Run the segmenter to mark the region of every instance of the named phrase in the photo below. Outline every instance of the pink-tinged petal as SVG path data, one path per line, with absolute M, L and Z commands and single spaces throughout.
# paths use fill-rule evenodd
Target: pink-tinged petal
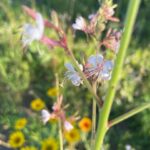
M 40 40 L 42 43 L 50 47 L 52 47 L 52 48 L 56 46 L 60 46 L 60 45 L 59 41 L 54 40 L 49 38 L 45 36 L 43 36 Z
M 32 9 L 28 7 L 23 5 L 22 7 L 25 12 L 34 19 L 36 19 L 36 11 L 35 11 Z

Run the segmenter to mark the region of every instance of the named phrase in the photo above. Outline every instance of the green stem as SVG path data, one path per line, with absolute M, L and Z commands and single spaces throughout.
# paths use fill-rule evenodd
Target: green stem
M 63 138 L 62 127 L 62 123 L 60 118 L 58 122 L 59 132 L 59 136 L 60 146 L 60 150 L 63 150 Z M 57 99 L 59 99 L 59 80 L 57 72 L 55 75 L 56 81 L 56 87 L 58 91 L 57 92 Z
M 140 106 L 136 108 L 135 108 L 132 110 L 114 119 L 109 122 L 108 127 L 109 128 L 127 119 L 130 117 L 131 117 L 136 114 L 148 108 L 150 108 L 150 103 L 146 103 L 144 104 L 143 104 Z
M 112 105 L 115 94 L 116 87 L 120 77 L 121 71 L 123 64 L 123 59 L 124 61 L 126 51 L 130 41 L 131 35 L 135 20 L 141 0 L 130 0 L 128 9 L 125 24 L 125 29 L 122 37 L 121 42 L 120 48 L 116 58 L 114 68 L 112 73 L 112 77 L 109 83 L 108 91 L 106 97 L 103 107 L 99 116 L 99 121 L 97 135 L 96 139 L 95 146 L 94 150 L 100 150 L 102 146 L 104 138 L 105 135 L 107 130 L 107 126 L 108 120 Z
M 79 67 L 79 66 L 71 50 L 70 49 L 70 53 L 71 59 L 72 61 L 79 74 L 82 78 L 85 84 L 93 96 L 95 101 L 96 101 L 98 106 L 101 108 L 103 104 L 103 101 L 99 99 L 99 98 L 94 91 L 91 85 L 87 79 L 86 78 L 84 74 Z
M 96 112 L 96 105 L 97 107 L 96 102 L 93 98 L 93 102 L 92 106 L 93 104 L 92 108 L 93 106 L 92 111 L 92 127 L 91 140 L 91 148 L 93 148 L 95 139 L 96 127 L 96 115 L 97 117 Z M 96 87 L 97 83 L 95 81 L 93 84 L 93 89 L 96 94 L 96 89 L 97 91 Z
M 63 139 L 62 128 L 62 124 L 60 119 L 59 122 L 59 136 L 60 146 L 60 150 L 63 150 Z

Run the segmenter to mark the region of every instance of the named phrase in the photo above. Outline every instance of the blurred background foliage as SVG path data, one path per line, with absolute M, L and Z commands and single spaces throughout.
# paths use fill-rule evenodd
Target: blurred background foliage
M 84 87 L 77 88 L 72 86 L 71 83 L 64 80 L 64 73 L 65 71 L 64 64 L 67 60 L 62 49 L 57 47 L 53 50 L 47 48 L 40 44 L 35 42 L 28 49 L 23 49 L 21 43 L 21 28 L 24 23 L 32 20 L 23 12 L 21 6 L 26 5 L 36 9 L 43 14 L 44 17 L 50 18 L 50 11 L 55 10 L 59 16 L 63 27 L 67 33 L 72 47 L 79 62 L 84 62 L 83 58 L 85 58 L 91 54 L 94 48 L 92 42 L 87 41 L 85 36 L 80 33 L 74 38 L 73 32 L 71 28 L 71 24 L 77 16 L 82 15 L 86 17 L 97 10 L 99 6 L 99 4 L 97 0 L 50 0 L 1 0 L 0 3 L 0 133 L 8 132 L 12 125 L 14 120 L 18 116 L 30 115 L 31 118 L 34 118 L 34 113 L 32 114 L 29 109 L 29 105 L 31 100 L 37 97 L 44 99 L 49 109 L 54 101 L 54 98 L 51 98 L 46 95 L 47 89 L 55 86 L 55 74 L 57 73 L 61 82 L 64 83 L 64 87 L 61 89 L 64 94 L 64 103 L 70 103 L 71 109 L 68 113 L 78 110 L 82 117 L 83 116 L 90 115 L 91 111 L 91 96 Z M 150 23 L 149 19 L 150 9 L 150 5 L 149 0 L 143 0 L 140 9 L 135 26 L 132 39 L 125 62 L 124 68 L 121 74 L 122 76 L 121 81 L 118 86 L 117 92 L 112 111 L 111 118 L 113 118 L 124 113 L 132 108 L 141 104 L 143 102 L 150 101 L 150 60 L 149 62 L 150 56 Z M 150 116 L 149 118 L 150 110 L 147 110 L 139 114 L 112 128 L 107 135 L 105 141 L 107 149 L 112 150 L 121 150 L 125 149 L 125 145 L 130 144 L 135 150 L 141 150 L 150 149 Z M 113 1 L 119 5 L 115 12 L 121 21 L 118 27 L 123 30 L 123 22 L 125 17 L 128 0 L 115 0 Z M 34 135 L 41 133 L 35 130 L 44 127 L 37 125 L 36 117 L 31 124 L 32 131 Z M 45 33 L 51 37 L 57 36 L 52 31 Z M 102 89 L 102 92 L 105 96 L 107 86 L 99 88 Z M 82 111 L 78 109 L 82 107 Z M 74 40 L 76 41 L 74 46 Z

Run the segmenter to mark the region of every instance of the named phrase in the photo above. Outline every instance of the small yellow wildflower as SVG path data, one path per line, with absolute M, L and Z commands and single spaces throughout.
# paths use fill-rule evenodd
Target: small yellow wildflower
M 20 131 L 15 131 L 17 132 L 12 132 L 14 133 L 10 134 L 8 143 L 9 143 L 12 148 L 16 148 L 20 147 L 24 144 L 25 140 L 24 134 Z
M 38 111 L 42 110 L 45 106 L 45 105 L 44 101 L 39 98 L 38 98 L 36 99 L 35 99 L 32 101 L 30 105 L 33 110 Z
M 26 147 L 22 147 L 21 150 L 37 150 L 37 148 L 33 146 L 24 146 Z
M 90 131 L 92 126 L 92 122 L 90 118 L 86 117 L 82 118 L 83 119 L 79 122 L 79 126 L 81 130 L 85 132 L 89 132 Z
M 80 134 L 78 129 L 74 128 L 68 132 L 65 132 L 65 136 L 66 140 L 70 143 L 77 143 L 80 139 Z
M 15 123 L 15 129 L 20 129 L 24 128 L 27 123 L 27 119 L 25 118 L 22 118 L 18 119 Z
M 54 88 L 49 88 L 47 92 L 47 95 L 50 96 L 57 96 L 58 92 L 58 88 L 56 87 L 52 87 Z
M 52 138 L 47 138 L 49 139 L 45 139 L 42 144 L 42 150 L 58 150 L 58 144 L 56 140 Z

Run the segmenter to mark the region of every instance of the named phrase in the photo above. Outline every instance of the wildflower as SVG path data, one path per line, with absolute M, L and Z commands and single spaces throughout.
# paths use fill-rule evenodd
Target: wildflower
M 49 88 L 47 92 L 47 95 L 50 96 L 57 96 L 58 92 L 58 89 L 55 87 L 51 88 Z
M 125 146 L 125 150 L 132 150 L 132 146 L 128 144 L 126 145 Z
M 115 9 L 116 5 L 109 4 L 105 3 L 107 4 L 103 4 L 101 10 L 101 16 L 103 16 L 106 21 L 109 20 L 114 22 L 118 22 L 120 20 L 117 18 L 112 16 L 115 14 L 114 7 Z
M 118 52 L 120 45 L 121 32 L 114 30 L 112 30 L 110 29 L 107 34 L 105 39 L 104 39 L 100 45 L 103 45 L 107 48 L 111 50 L 116 53 Z
M 52 138 L 47 138 L 49 139 L 45 139 L 42 144 L 42 150 L 58 150 L 58 144 L 56 140 Z
M 80 30 L 85 31 L 86 29 L 86 23 L 83 17 L 81 16 L 79 17 L 78 17 L 73 25 L 72 24 L 73 29 L 78 30 Z
M 26 6 L 23 6 L 23 10 L 32 18 L 35 20 L 37 20 L 37 26 L 38 24 L 40 28 L 34 27 L 31 25 L 25 25 L 24 31 L 29 31 L 24 33 L 28 33 L 24 35 L 29 35 L 30 38 L 29 38 L 25 36 L 24 36 L 23 40 L 24 45 L 30 44 L 33 40 L 40 40 L 40 42 L 46 45 L 51 48 L 56 47 L 54 46 L 59 46 L 65 48 L 63 49 L 68 50 L 67 45 L 67 41 L 66 36 L 62 29 L 61 28 L 56 26 L 47 20 L 42 18 L 40 19 L 39 20 L 38 19 L 37 16 L 38 13 L 32 9 Z M 55 30 L 57 34 L 58 33 L 60 39 L 59 40 L 55 40 L 48 37 L 44 35 L 41 34 L 44 32 L 44 26 L 54 30 Z M 38 32 L 36 33 L 40 36 L 36 36 L 36 38 L 32 38 L 32 33 L 35 33 L 36 29 Z M 40 21 L 41 20 L 41 23 Z M 38 38 L 39 37 L 41 38 Z
M 110 61 L 105 61 L 102 55 L 93 55 L 89 57 L 87 64 L 85 64 L 84 73 L 85 74 L 87 78 L 92 78 L 90 79 L 94 80 L 98 79 L 98 81 L 105 80 L 109 80 L 111 76 L 110 73 L 111 69 L 112 71 L 113 63 Z
M 41 112 L 41 117 L 44 124 L 45 124 L 51 119 L 55 119 L 55 115 L 48 112 L 47 110 L 43 109 Z
M 37 148 L 33 146 L 26 146 L 24 147 L 23 147 L 19 150 L 37 150 Z
M 97 23 L 98 17 L 98 13 L 94 14 L 93 14 L 89 16 L 90 21 L 88 25 L 83 17 L 81 17 L 81 16 L 76 19 L 76 21 L 72 26 L 74 30 L 80 30 L 84 32 L 89 34 L 93 34 L 95 32 L 95 28 Z
M 38 111 L 42 110 L 45 106 L 45 103 L 43 102 L 44 101 L 39 98 L 36 99 L 34 99 L 31 103 L 30 105 L 33 110 Z
M 20 129 L 24 128 L 27 123 L 27 119 L 25 118 L 22 118 L 18 119 L 15 123 L 15 129 Z
M 68 132 L 65 132 L 65 136 L 66 140 L 70 143 L 77 143 L 80 139 L 80 137 L 79 130 L 75 128 L 74 128 Z
M 73 129 L 73 127 L 71 123 L 69 122 L 71 121 L 66 120 L 65 112 L 63 107 L 62 106 L 62 102 L 63 98 L 61 95 L 59 98 L 58 96 L 57 102 L 53 104 L 55 105 L 52 106 L 52 110 L 53 110 L 51 113 L 48 111 L 44 109 L 41 111 L 41 117 L 44 124 L 45 124 L 50 120 L 55 121 L 59 119 L 62 123 L 64 127 L 64 129 L 67 131 L 71 131 L 69 130 Z M 73 120 L 75 120 L 74 116 L 72 119 Z
M 73 125 L 69 122 L 68 121 L 64 121 L 64 129 L 67 131 L 69 131 L 73 129 Z
M 40 13 L 36 13 L 36 25 L 34 26 L 31 24 L 25 24 L 23 27 L 23 34 L 22 41 L 24 46 L 27 46 L 28 45 L 35 40 L 40 40 L 42 38 L 44 30 L 44 22 L 41 14 Z
M 73 85 L 78 86 L 81 84 L 82 84 L 82 82 L 81 78 L 78 73 L 79 72 L 76 72 L 73 66 L 71 65 L 73 64 L 68 63 L 64 65 L 66 66 L 65 67 L 69 70 L 65 73 L 65 75 L 70 81 L 71 79 L 71 81 Z
M 83 117 L 81 121 L 80 119 L 79 125 L 80 129 L 85 132 L 89 132 L 91 130 L 92 124 L 91 119 L 90 119 L 86 117 L 84 117 L 84 119 Z
M 22 132 L 18 131 L 15 132 L 14 131 L 11 135 L 10 133 L 9 140 L 10 141 L 8 141 L 10 145 L 12 148 L 16 148 L 20 147 L 24 144 L 25 140 L 24 134 Z

